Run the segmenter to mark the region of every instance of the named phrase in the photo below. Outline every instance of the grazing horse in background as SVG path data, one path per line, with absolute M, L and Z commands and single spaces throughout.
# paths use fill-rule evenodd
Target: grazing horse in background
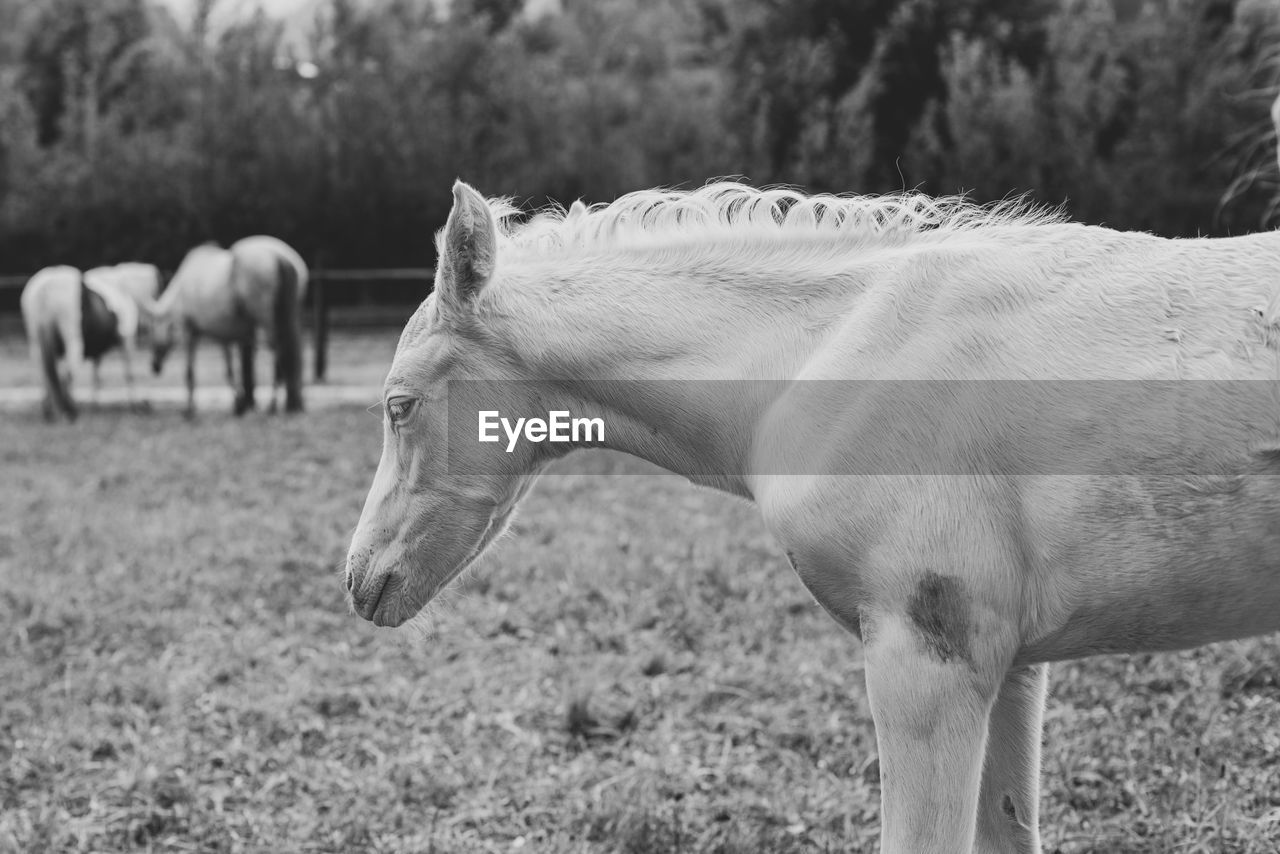
M 1280 234 L 1181 241 L 1070 223 L 1040 211 L 920 196 L 832 197 L 719 183 L 693 192 L 642 192 L 573 216 L 553 212 L 513 225 L 512 210 L 460 182 L 442 235 L 434 290 L 407 323 L 384 385 L 383 452 L 348 553 L 346 583 L 355 612 L 383 627 L 408 621 L 497 538 L 541 469 L 576 443 L 482 441 L 484 419 L 566 412 L 600 419 L 606 445 L 754 502 L 802 582 L 836 621 L 860 638 L 882 777 L 881 843 L 884 854 L 1038 852 L 1039 754 L 1048 662 L 1099 654 L 1183 648 L 1280 630 L 1280 277 Z
M 145 331 L 149 323 L 150 311 L 160 293 L 163 281 L 159 269 L 153 264 L 134 262 L 127 262 L 114 265 L 95 267 L 84 272 L 84 279 L 91 285 L 96 285 L 100 282 L 108 282 L 109 286 L 128 295 L 139 308 L 139 336 Z
M 129 404 L 135 406 L 132 366 L 140 315 L 139 303 L 110 276 L 86 274 L 71 266 L 56 266 L 43 269 L 34 275 L 23 289 L 20 302 L 33 362 L 45 388 L 43 413 L 51 421 L 59 411 L 73 421 L 78 411 L 71 394 L 85 360 L 92 364 L 94 397 L 100 389 L 99 367 L 102 356 L 112 348 L 119 347 L 123 358 Z M 65 357 L 66 371 L 58 371 L 58 360 Z
M 124 306 L 119 315 L 121 319 L 122 352 L 131 399 L 131 406 L 135 405 L 132 399 L 132 358 L 145 334 L 149 335 L 151 310 L 160 292 L 163 280 L 159 270 L 153 263 L 126 262 L 119 264 L 92 268 L 83 272 L 84 281 L 89 288 L 109 297 L 113 294 L 122 294 L 130 299 L 132 305 Z M 99 361 L 93 360 L 93 381 L 95 392 L 100 388 Z
M 271 411 L 276 410 L 276 390 L 282 383 L 285 388 L 285 411 L 296 412 L 303 410 L 301 313 L 309 269 L 296 251 L 275 237 L 257 236 L 244 238 L 227 249 L 208 243 L 189 251 L 153 310 L 153 370 L 158 374 L 169 351 L 180 338 L 185 343 L 187 358 L 188 415 L 195 414 L 195 359 L 197 344 L 202 335 L 222 344 L 228 379 L 234 394 L 234 412 L 239 415 L 254 407 L 254 367 L 258 330 L 263 330 L 268 344 L 276 352 Z M 238 349 L 241 371 L 237 381 L 232 360 L 232 347 Z

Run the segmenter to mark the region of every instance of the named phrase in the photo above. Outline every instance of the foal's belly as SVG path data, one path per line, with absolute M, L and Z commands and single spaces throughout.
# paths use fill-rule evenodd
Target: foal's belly
M 1280 476 L 1259 475 L 1229 479 L 1153 478 L 1092 482 L 1074 497 L 1088 500 L 1072 513 L 1041 528 L 1056 528 L 1060 547 L 1046 553 L 1047 561 L 1035 570 L 1030 590 L 1040 607 L 1038 613 L 1054 615 L 1022 649 L 1018 658 L 1025 662 L 1073 658 L 1095 654 L 1179 649 L 1280 630 Z

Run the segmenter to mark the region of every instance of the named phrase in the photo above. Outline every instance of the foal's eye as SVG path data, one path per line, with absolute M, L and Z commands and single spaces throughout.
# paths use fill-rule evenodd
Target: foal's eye
M 397 422 L 401 421 L 408 416 L 416 402 L 415 398 L 405 397 L 396 397 L 387 401 L 386 407 L 388 415 L 392 422 Z

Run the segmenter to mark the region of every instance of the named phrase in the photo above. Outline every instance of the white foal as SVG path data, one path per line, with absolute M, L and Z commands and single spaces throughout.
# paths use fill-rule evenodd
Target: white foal
M 888 854 L 1038 851 L 1039 740 L 1048 661 L 1112 652 L 1171 649 L 1272 631 L 1280 627 L 1280 401 L 1280 234 L 1213 240 L 1169 240 L 1071 224 L 1023 208 L 979 209 L 951 199 L 814 197 L 721 184 L 689 193 L 649 192 L 512 226 L 508 209 L 459 182 L 439 247 L 436 287 L 404 329 L 385 385 L 383 454 L 349 551 L 347 583 L 356 612 L 379 625 L 399 625 L 414 615 L 495 540 L 540 468 L 578 443 L 480 441 L 475 425 L 487 411 L 524 417 L 561 410 L 602 420 L 606 444 L 755 502 L 804 584 L 836 620 L 862 639 L 882 777 L 882 850 Z

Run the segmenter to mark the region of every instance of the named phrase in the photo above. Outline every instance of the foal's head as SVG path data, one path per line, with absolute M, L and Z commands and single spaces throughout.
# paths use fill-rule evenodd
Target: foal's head
M 516 504 L 548 456 L 543 446 L 522 445 L 508 454 L 505 442 L 479 443 L 476 416 L 480 408 L 520 414 L 546 405 L 547 388 L 534 392 L 533 378 L 488 321 L 495 312 L 498 228 L 488 202 L 471 187 L 459 181 L 454 185 L 454 205 L 437 243 L 439 254 L 434 290 L 405 326 L 383 390 L 383 453 L 348 553 L 346 583 L 358 614 L 380 625 L 399 625 L 411 617 L 476 558 L 502 532 Z M 494 382 L 466 386 L 468 393 L 459 395 L 459 380 L 489 380 Z

